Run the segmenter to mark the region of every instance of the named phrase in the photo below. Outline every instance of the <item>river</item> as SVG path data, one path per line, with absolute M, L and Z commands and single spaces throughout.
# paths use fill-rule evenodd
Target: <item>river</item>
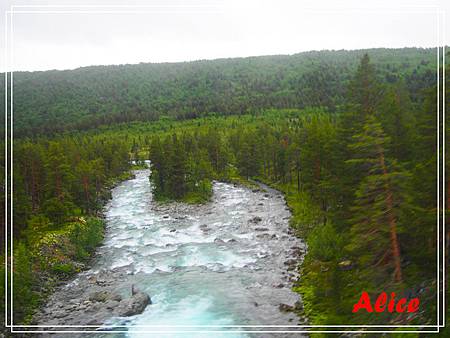
M 124 337 L 146 336 L 148 331 L 231 330 L 258 330 L 247 325 L 301 325 L 299 317 L 293 313 L 280 310 L 280 303 L 292 306 L 299 301 L 299 295 L 291 290 L 293 281 L 297 276 L 292 264 L 302 258 L 305 251 L 305 244 L 293 235 L 288 225 L 290 214 L 281 193 L 266 187 L 262 190 L 252 190 L 242 186 L 214 181 L 212 202 L 201 205 L 188 205 L 180 203 L 159 204 L 153 201 L 148 170 L 136 170 L 134 178 L 123 182 L 112 190 L 112 198 L 105 207 L 106 229 L 104 242 L 97 252 L 90 269 L 77 275 L 73 280 L 55 291 L 37 318 L 40 325 L 101 325 L 100 330 L 117 330 L 113 336 Z M 91 294 L 100 290 L 114 291 L 124 297 L 129 297 L 132 284 L 150 295 L 152 302 L 143 313 L 129 317 L 108 317 L 108 310 L 103 303 L 89 301 Z M 148 333 L 148 336 L 176 337 L 176 333 Z M 245 337 L 249 335 L 241 332 L 228 333 L 224 337 Z M 100 332 L 92 335 L 98 337 L 112 337 Z M 198 337 L 197 332 L 179 335 Z M 209 336 L 219 337 L 220 333 L 210 331 Z

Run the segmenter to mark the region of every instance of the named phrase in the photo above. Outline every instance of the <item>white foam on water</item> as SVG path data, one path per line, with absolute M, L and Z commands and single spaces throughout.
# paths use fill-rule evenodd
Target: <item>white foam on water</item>
M 156 231 L 148 235 L 144 235 L 143 245 L 152 245 L 162 247 L 169 245 L 175 245 L 191 243 L 212 243 L 216 237 L 212 236 L 206 236 L 200 231 L 179 230 L 172 232 L 167 228 L 161 228 Z
M 234 234 L 235 237 L 242 239 L 248 239 L 250 240 L 254 238 L 256 236 L 252 233 L 244 233 L 242 234 Z
M 136 262 L 134 272 L 136 273 L 140 273 L 151 274 L 158 271 L 167 272 L 172 272 L 173 268 L 170 266 L 166 264 L 160 264 L 156 266 L 156 265 L 150 262 L 144 261 L 142 261 L 137 263 Z
M 132 264 L 133 262 L 133 258 L 129 256 L 131 255 L 125 254 L 125 257 L 123 257 L 123 256 L 116 260 L 114 260 L 110 267 L 111 270 L 121 267 L 127 266 Z
M 118 248 L 122 248 L 127 246 L 130 247 L 134 247 L 139 245 L 140 240 L 139 238 L 131 237 L 130 238 L 124 239 L 111 238 L 105 242 L 105 246 L 110 247 Z
M 189 323 L 189 325 L 232 325 L 234 322 L 232 318 L 224 316 L 220 313 L 213 313 L 213 299 L 209 297 L 197 295 L 189 295 L 184 298 L 173 300 L 168 297 L 160 300 L 156 299 L 153 305 L 141 314 L 133 319 L 131 325 L 159 325 L 152 329 L 163 332 L 157 333 L 147 334 L 146 337 L 197 337 L 201 336 L 210 337 L 230 337 L 234 338 L 243 337 L 247 335 L 236 333 L 208 333 L 200 334 L 195 332 L 189 333 L 164 333 L 164 331 L 172 331 L 177 330 L 172 325 L 179 323 Z M 127 333 L 127 337 L 133 338 L 136 337 L 144 337 L 145 335 L 136 331 L 152 330 L 148 328 L 133 327 L 133 332 Z M 185 331 L 194 330 L 201 330 L 201 328 L 180 328 L 178 330 Z M 219 330 L 222 328 L 217 328 L 212 330 Z
M 247 199 L 239 197 L 235 197 L 237 198 L 232 198 L 223 200 L 221 203 L 222 204 L 227 207 L 235 206 L 240 205 L 246 202 L 247 200 Z
M 159 254 L 164 253 L 176 252 L 177 248 L 177 246 L 170 246 L 172 245 L 162 247 L 160 246 L 148 245 L 144 245 L 139 249 L 139 253 L 144 257 L 151 257 L 151 256 Z
M 177 266 L 189 267 L 194 266 L 214 266 L 218 264 L 222 266 L 226 269 L 233 268 L 238 268 L 243 267 L 248 264 L 256 262 L 256 259 L 252 258 L 248 256 L 244 256 L 238 255 L 230 251 L 226 250 L 218 250 L 217 248 L 214 250 L 201 250 L 197 247 L 191 247 L 186 250 L 176 262 Z

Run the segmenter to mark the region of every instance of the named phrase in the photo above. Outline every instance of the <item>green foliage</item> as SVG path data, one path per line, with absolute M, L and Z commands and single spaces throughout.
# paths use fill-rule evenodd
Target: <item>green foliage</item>
M 408 89 L 414 94 L 412 98 L 416 101 L 420 99 L 420 90 L 431 86 L 435 80 L 436 57 L 434 49 L 403 48 L 399 49 L 378 49 L 347 51 L 324 51 L 306 52 L 292 55 L 268 56 L 174 63 L 87 67 L 68 71 L 14 72 L 15 120 L 15 135 L 31 135 L 76 129 L 81 130 L 131 121 L 160 121 L 166 125 L 178 119 L 235 114 L 256 113 L 269 108 L 283 109 L 325 106 L 331 112 L 346 104 L 346 85 L 351 79 L 361 57 L 366 53 L 370 54 L 373 61 L 372 74 L 384 83 L 393 83 L 403 78 Z M 354 92 L 355 97 L 365 94 L 363 90 Z M 4 92 L 4 84 L 0 82 L 0 92 Z
M 73 136 L 64 135 L 51 139 L 41 138 L 31 141 L 27 139 L 16 140 L 14 144 L 14 178 L 13 182 L 14 192 L 14 219 L 13 230 L 17 243 L 14 248 L 14 323 L 24 323 L 30 320 L 31 314 L 52 286 L 52 281 L 64 279 L 81 270 L 83 265 L 103 238 L 103 222 L 95 217 L 109 194 L 109 188 L 118 180 L 129 177 L 129 173 L 124 174 L 129 167 L 129 144 L 123 140 L 96 136 Z
M 311 197 L 309 193 L 305 191 L 297 192 L 290 192 L 296 187 L 287 185 L 283 186 L 275 185 L 275 187 L 286 194 L 286 200 L 292 212 L 292 217 L 290 220 L 290 224 L 297 232 L 300 237 L 306 237 L 317 225 L 321 224 L 323 217 L 323 213 L 315 200 Z
M 70 275 L 76 272 L 76 268 L 71 264 L 67 263 L 62 263 L 64 264 L 56 264 L 52 266 L 52 271 L 57 274 Z
M 325 262 L 335 260 L 342 255 L 343 245 L 343 239 L 342 235 L 338 234 L 335 229 L 329 221 L 323 225 L 319 225 L 314 228 L 311 232 L 308 237 L 308 243 L 309 255 L 313 258 Z
M 29 321 L 36 307 L 42 300 L 47 289 L 52 287 L 51 280 L 65 280 L 83 268 L 83 264 L 92 254 L 103 238 L 103 232 L 104 226 L 103 221 L 97 218 L 90 218 L 86 220 L 82 217 L 75 219 L 56 230 L 50 230 L 40 225 L 48 223 L 48 219 L 43 216 L 37 216 L 30 221 L 30 227 L 26 232 L 26 239 L 15 244 L 13 259 L 14 273 L 14 300 L 14 319 L 16 323 L 25 323 Z M 4 266 L 1 270 L 4 274 Z M 4 289 L 4 283 L 0 288 Z M 43 283 L 43 279 L 48 281 Z
M 13 316 L 16 323 L 29 320 L 38 301 L 39 296 L 33 289 L 35 278 L 33 270 L 33 259 L 25 243 L 16 243 L 13 258 L 14 269 L 13 272 L 13 284 L 14 288 L 13 292 L 14 312 Z
M 220 134 L 211 132 L 210 128 L 204 133 L 194 133 L 183 132 L 179 137 L 176 133 L 166 136 L 161 140 L 159 136 L 154 137 L 150 148 L 151 170 L 151 174 L 150 178 L 153 184 L 153 194 L 158 201 L 169 199 L 182 200 L 189 203 L 202 203 L 208 200 L 212 193 L 212 186 L 211 181 L 213 178 L 226 176 L 226 166 L 222 163 L 225 159 L 221 155 L 224 151 L 220 144 Z
M 57 225 L 60 225 L 66 222 L 70 216 L 74 215 L 74 211 L 76 207 L 72 202 L 65 200 L 61 200 L 56 197 L 48 199 L 43 203 L 42 208 L 43 213 L 48 217 L 51 222 Z
M 53 226 L 48 217 L 42 214 L 37 214 L 30 217 L 27 228 L 23 231 L 23 235 L 29 243 L 33 243 L 42 233 L 50 230 Z
M 74 246 L 74 259 L 80 261 L 86 260 L 94 250 L 101 242 L 103 238 L 104 225 L 102 220 L 95 218 L 89 218 L 85 220 L 81 217 L 79 222 L 74 223 L 69 235 L 70 241 Z
M 384 133 L 380 124 L 372 114 L 366 120 L 362 132 L 353 136 L 353 143 L 349 144 L 354 157 L 346 162 L 358 165 L 365 174 L 356 190 L 354 204 L 351 208 L 353 215 L 350 221 L 352 225 L 352 239 L 348 247 L 358 259 L 361 267 L 370 270 L 371 279 L 378 283 L 374 270 L 381 275 L 378 279 L 383 280 L 387 274 L 384 269 L 393 269 L 397 253 L 396 251 L 397 239 L 392 238 L 403 230 L 399 227 L 399 220 L 401 208 L 406 206 L 400 195 L 405 193 L 400 184 L 408 177 L 408 173 L 397 168 L 395 162 L 385 157 L 389 139 Z M 402 272 L 396 270 L 396 274 Z M 399 275 L 397 279 L 402 280 Z
M 1 278 L 0 281 L 0 301 L 1 299 L 0 306 L 1 315 L 0 313 L 0 319 L 5 319 L 3 314 L 5 313 L 5 301 L 4 296 L 6 293 L 5 286 L 6 288 L 5 282 L 5 278 Z M 2 263 L 0 265 L 0 276 L 5 277 L 6 275 L 5 268 L 6 268 L 4 263 L 5 261 L 5 256 L 1 254 L 0 258 Z
M 195 204 L 204 203 L 208 201 L 212 195 L 212 183 L 206 179 L 200 180 L 197 184 L 195 191 L 190 192 L 185 195 L 182 200 L 183 201 L 190 204 Z

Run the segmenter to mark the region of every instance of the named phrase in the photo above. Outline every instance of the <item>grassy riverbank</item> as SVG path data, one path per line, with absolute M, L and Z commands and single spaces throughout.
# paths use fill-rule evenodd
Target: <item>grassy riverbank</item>
M 67 280 L 75 274 L 85 269 L 95 249 L 101 242 L 103 238 L 104 222 L 100 217 L 81 217 L 74 218 L 57 229 L 51 229 L 30 233 L 27 239 L 15 243 L 13 259 L 14 270 L 13 275 L 13 288 L 14 323 L 30 324 L 34 312 L 58 284 Z M 2 282 L 2 292 L 5 287 Z

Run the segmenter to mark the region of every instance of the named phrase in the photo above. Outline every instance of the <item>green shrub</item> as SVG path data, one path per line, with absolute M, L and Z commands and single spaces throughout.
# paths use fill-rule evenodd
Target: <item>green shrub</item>
M 61 225 L 68 220 L 69 216 L 73 216 L 75 210 L 77 210 L 76 206 L 71 202 L 66 200 L 62 201 L 55 197 L 45 201 L 43 207 L 44 214 L 47 215 L 51 222 L 57 225 Z
M 308 242 L 308 251 L 312 258 L 325 262 L 334 260 L 339 259 L 342 253 L 343 245 L 343 239 L 342 235 L 338 234 L 333 226 L 330 221 L 325 224 L 317 226 L 313 229 L 308 237 L 307 244 Z
M 72 228 L 69 234 L 70 241 L 74 246 L 75 253 L 73 258 L 81 261 L 86 260 L 100 243 L 102 241 L 103 237 L 104 224 L 102 220 L 98 218 L 89 218 L 85 221 L 84 218 L 80 218 L 80 221 L 72 224 Z
M 28 247 L 22 242 L 18 242 L 15 247 L 13 258 L 13 276 L 14 280 L 13 285 L 14 322 L 24 321 L 26 322 L 29 320 L 38 301 L 38 295 L 33 290 L 33 285 L 36 283 L 32 268 L 33 264 Z
M 293 213 L 290 223 L 293 228 L 303 237 L 307 237 L 310 231 L 320 224 L 323 218 L 323 213 L 318 206 L 316 202 L 314 202 L 308 193 L 304 192 L 292 192 L 286 195 L 286 200 Z M 283 188 L 279 189 L 286 193 L 289 188 Z
M 5 260 L 5 256 L 1 254 L 0 258 L 1 262 L 0 263 L 0 320 L 3 319 L 3 314 L 5 310 L 5 298 L 4 300 L 5 292 L 5 266 L 4 264 Z
M 52 268 L 53 272 L 57 273 L 58 274 L 63 274 L 70 275 L 76 272 L 76 271 L 75 267 L 71 264 L 70 263 L 66 263 L 64 264 L 55 264 Z

